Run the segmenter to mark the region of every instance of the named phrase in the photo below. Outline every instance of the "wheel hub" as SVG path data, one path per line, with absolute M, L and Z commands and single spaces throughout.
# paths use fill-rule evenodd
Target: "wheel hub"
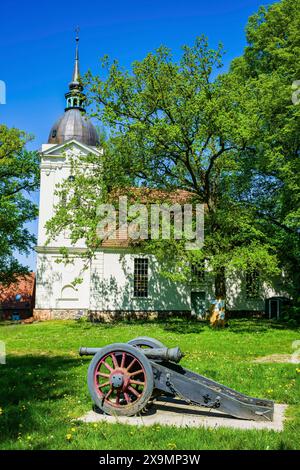
M 113 388 L 120 388 L 123 386 L 124 382 L 124 376 L 121 372 L 117 373 L 119 372 L 111 374 L 110 379 L 110 383 Z
M 97 361 L 93 370 L 93 390 L 96 389 L 97 397 L 96 403 L 100 405 L 99 407 L 106 412 L 108 409 L 119 415 L 131 416 L 144 407 L 151 394 L 153 389 L 152 370 L 147 370 L 150 366 L 142 353 L 132 346 L 124 344 L 116 344 L 116 348 L 108 347 L 99 352 L 99 359 L 96 354 Z

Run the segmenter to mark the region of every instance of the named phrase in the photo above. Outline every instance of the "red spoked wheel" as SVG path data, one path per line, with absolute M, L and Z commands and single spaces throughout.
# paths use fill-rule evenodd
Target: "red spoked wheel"
M 134 347 L 130 345 L 120 343 L 118 344 L 113 344 L 101 349 L 94 357 L 90 364 L 88 372 L 88 384 L 90 393 L 95 404 L 106 414 L 131 416 L 141 411 L 146 405 L 151 396 L 153 389 L 153 375 L 152 368 L 149 361 L 144 354 Z

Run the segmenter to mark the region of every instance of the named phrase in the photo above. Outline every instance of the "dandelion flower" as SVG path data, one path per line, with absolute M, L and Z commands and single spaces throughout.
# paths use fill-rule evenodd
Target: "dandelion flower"
M 171 449 L 176 449 L 177 447 L 176 443 L 168 443 L 168 448 Z

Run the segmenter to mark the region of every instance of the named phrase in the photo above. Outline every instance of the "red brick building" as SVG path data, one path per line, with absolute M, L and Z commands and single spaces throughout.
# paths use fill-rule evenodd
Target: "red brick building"
M 4 286 L 0 285 L 0 320 L 16 320 L 25 319 L 31 317 L 33 311 L 35 299 L 35 273 L 31 272 L 30 274 L 24 276 L 20 276 L 16 282 L 11 284 L 8 286 Z

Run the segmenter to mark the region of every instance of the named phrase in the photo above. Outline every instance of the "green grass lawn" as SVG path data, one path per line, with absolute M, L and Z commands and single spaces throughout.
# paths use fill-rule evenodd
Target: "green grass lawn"
M 84 321 L 55 321 L 25 325 L 0 325 L 0 340 L 6 343 L 7 365 L 0 365 L 0 449 L 217 449 L 300 449 L 300 366 L 295 364 L 252 363 L 257 356 L 292 353 L 292 342 L 300 338 L 300 328 L 289 329 L 277 323 L 259 320 L 231 320 L 229 329 L 214 331 L 202 323 L 179 319 L 171 319 L 163 322 L 128 322 L 113 324 L 94 324 Z M 170 347 L 178 345 L 186 354 L 181 363 L 185 366 L 249 395 L 272 399 L 278 403 L 285 403 L 289 405 L 284 432 L 279 433 L 271 431 L 239 431 L 225 428 L 216 430 L 163 427 L 159 426 L 136 428 L 132 426 L 101 424 L 84 424 L 73 420 L 90 410 L 92 405 L 86 385 L 86 375 L 90 358 L 79 357 L 77 351 L 80 346 L 101 346 L 114 342 L 125 342 L 139 335 L 153 336 Z

